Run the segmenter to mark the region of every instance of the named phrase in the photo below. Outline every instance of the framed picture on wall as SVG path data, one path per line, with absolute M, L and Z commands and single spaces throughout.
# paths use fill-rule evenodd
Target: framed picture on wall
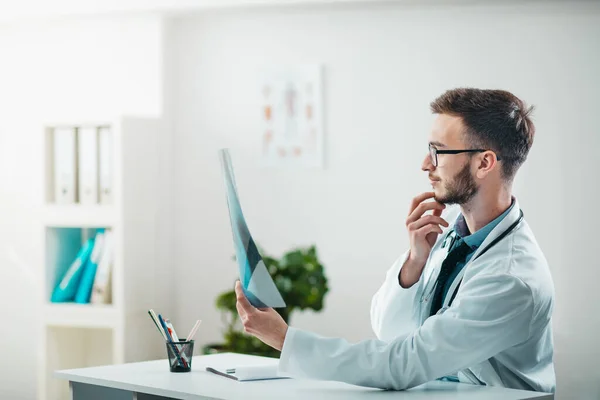
M 264 166 L 288 166 L 323 167 L 323 98 L 322 65 L 298 65 L 296 66 L 281 66 L 267 67 L 262 70 L 260 85 L 262 103 L 261 120 L 262 161 Z

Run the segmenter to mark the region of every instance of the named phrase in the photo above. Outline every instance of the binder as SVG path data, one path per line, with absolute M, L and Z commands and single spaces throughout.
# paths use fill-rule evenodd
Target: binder
M 104 235 L 103 231 L 99 231 L 96 235 L 94 241 L 94 246 L 91 254 L 85 266 L 75 297 L 75 303 L 89 303 L 94 280 L 95 279 L 98 262 L 102 253 L 104 239 Z
M 114 258 L 114 234 L 111 230 L 106 230 L 104 236 L 104 241 L 102 251 L 98 265 L 92 291 L 91 299 L 91 303 L 98 304 L 107 304 L 111 302 L 110 295 L 111 289 L 110 291 L 112 269 Z
M 79 168 L 78 173 L 78 197 L 81 204 L 98 204 L 98 133 L 96 127 L 82 127 L 78 129 L 78 164 Z
M 66 302 L 73 301 L 76 293 L 78 289 L 82 274 L 92 251 L 94 244 L 94 240 L 89 238 L 79 251 L 75 259 L 70 266 L 58 285 L 56 287 L 51 296 L 51 302 Z
M 238 354 L 223 354 L 210 362 L 206 367 L 206 371 L 228 378 L 242 382 L 247 381 L 271 379 L 283 379 L 290 377 L 278 371 L 279 363 L 279 359 L 273 358 L 258 358 L 250 356 L 242 356 Z
M 54 182 L 55 202 L 58 204 L 71 204 L 76 202 L 76 137 L 74 128 L 54 128 Z
M 99 191 L 100 189 L 99 198 L 101 204 L 111 204 L 113 200 L 113 164 L 114 160 L 113 149 L 113 139 L 110 127 L 100 127 L 98 131 L 99 141 Z

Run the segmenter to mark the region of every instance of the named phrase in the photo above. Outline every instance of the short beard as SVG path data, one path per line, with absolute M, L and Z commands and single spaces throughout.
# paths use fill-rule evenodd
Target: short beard
M 470 171 L 470 163 L 466 163 L 463 169 L 456 174 L 452 181 L 443 185 L 446 192 L 445 196 L 435 196 L 435 200 L 444 204 L 455 204 L 462 205 L 468 203 L 477 193 L 479 189 Z

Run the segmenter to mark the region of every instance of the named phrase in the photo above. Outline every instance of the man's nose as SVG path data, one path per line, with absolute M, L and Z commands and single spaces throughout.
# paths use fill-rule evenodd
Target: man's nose
M 435 168 L 431 160 L 431 158 L 429 154 L 427 154 L 424 159 L 422 163 L 422 168 L 421 166 L 422 171 L 431 171 L 435 169 Z

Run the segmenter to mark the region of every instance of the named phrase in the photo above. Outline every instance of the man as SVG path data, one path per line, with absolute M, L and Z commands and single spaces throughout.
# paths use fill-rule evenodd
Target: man
M 546 392 L 555 392 L 555 381 L 551 316 L 554 302 L 554 288 L 547 263 L 511 191 L 514 176 L 526 158 L 533 141 L 535 127 L 530 118 L 531 109 L 510 92 L 495 90 L 457 89 L 446 92 L 431 104 L 432 112 L 437 115 L 431 134 L 428 153 L 421 168 L 427 172 L 434 191 L 417 196 L 412 202 L 406 224 L 411 248 L 390 269 L 382 286 L 372 300 L 371 314 L 372 326 L 378 339 L 351 344 L 341 339 L 325 338 L 287 326 L 273 309 L 256 309 L 249 304 L 239 283 L 236 284 L 237 307 L 246 331 L 274 348 L 281 350 L 280 371 L 290 375 L 347 382 L 352 384 L 398 390 L 413 387 L 431 380 L 440 379 Z M 458 204 L 451 211 L 445 204 Z

